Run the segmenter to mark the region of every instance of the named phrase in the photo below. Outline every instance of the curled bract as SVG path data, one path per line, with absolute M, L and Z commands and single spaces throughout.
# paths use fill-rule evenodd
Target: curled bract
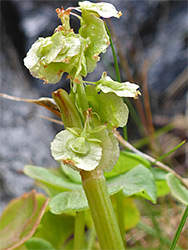
M 139 85 L 133 83 L 127 82 L 122 82 L 122 83 L 115 81 L 108 76 L 107 75 L 104 71 L 100 80 L 96 82 L 98 92 L 100 90 L 105 93 L 113 92 L 114 93 L 118 96 L 121 97 L 130 97 L 137 98 L 138 95 L 140 95 L 140 93 L 137 89 L 139 88 Z

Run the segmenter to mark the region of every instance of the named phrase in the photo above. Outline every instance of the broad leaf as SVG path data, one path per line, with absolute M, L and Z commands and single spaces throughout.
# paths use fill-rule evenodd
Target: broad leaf
M 68 190 L 77 190 L 82 187 L 81 186 L 81 185 L 71 182 L 70 180 L 62 176 L 60 177 L 53 173 L 49 170 L 42 167 L 34 166 L 30 165 L 26 165 L 24 168 L 24 173 L 32 178 L 41 182 L 49 186 L 50 187 L 54 188 L 60 192 L 62 192 Z
M 83 189 L 80 189 L 82 190 L 68 192 L 64 192 L 59 194 L 52 198 L 49 204 L 50 210 L 51 212 L 55 214 L 59 214 L 66 213 L 73 214 L 76 212 L 77 212 L 89 209 L 88 203 L 86 198 L 85 193 Z M 108 189 L 109 194 L 112 195 L 120 191 L 121 187 L 117 186 L 109 186 Z
M 64 192 L 59 194 L 51 199 L 49 206 L 50 207 L 50 211 L 55 214 L 67 213 L 71 213 L 81 211 L 88 209 L 88 203 L 83 189 L 78 191 L 70 192 Z
M 108 77 L 105 71 L 102 75 L 102 78 L 98 81 L 96 82 L 97 86 L 97 90 L 99 91 L 100 90 L 105 93 L 113 92 L 114 93 L 118 96 L 121 97 L 131 97 L 136 98 L 140 93 L 140 92 L 136 90 L 140 87 L 138 85 L 133 83 L 127 82 L 120 83 L 111 79 L 109 76 Z
M 108 180 L 108 185 L 116 186 L 121 188 L 123 190 L 123 194 L 128 197 L 133 195 L 140 196 L 152 201 L 154 203 L 156 203 L 156 195 L 157 191 L 154 177 L 153 176 L 149 169 L 148 169 L 142 165 L 138 165 L 129 171 L 121 175 Z
M 48 199 L 42 194 L 36 194 L 36 190 L 32 190 L 32 191 L 22 196 L 11 201 L 4 211 L 0 220 L 0 244 L 2 249 L 8 249 L 10 250 L 20 246 L 32 236 L 36 230 L 39 224 L 44 213 L 48 203 Z
M 120 155 L 116 164 L 112 170 L 112 171 L 109 172 L 104 174 L 107 179 L 110 178 L 120 175 L 126 172 L 140 164 L 144 165 L 145 167 L 150 168 L 151 166 L 151 164 L 147 160 L 140 156 L 134 153 L 124 151 L 120 151 Z
M 119 18 L 122 15 L 120 11 L 119 13 L 114 6 L 112 4 L 104 2 L 98 3 L 93 3 L 89 1 L 83 1 L 78 3 L 81 8 L 81 10 L 85 9 L 92 12 L 96 13 L 100 16 L 106 18 L 115 17 Z
M 170 191 L 169 187 L 167 183 L 166 177 L 168 173 L 168 172 L 162 170 L 156 167 L 155 168 L 151 168 L 151 172 L 153 173 L 156 183 L 157 189 L 157 197 L 160 197 L 168 194 Z
M 179 200 L 180 202 L 185 204 L 188 205 L 188 189 L 182 185 L 178 179 L 171 173 L 170 172 L 167 176 L 167 182 L 171 192 L 173 196 Z
M 125 196 L 132 196 L 134 195 L 143 197 L 150 200 L 155 203 L 156 201 L 156 188 L 153 176 L 151 172 L 148 169 L 141 165 L 139 165 L 131 170 L 117 177 L 111 179 L 107 181 L 107 186 L 109 194 L 112 195 L 122 190 Z M 55 214 L 68 213 L 72 213 L 88 209 L 88 203 L 84 193 L 83 189 L 77 190 L 79 191 L 65 192 L 61 193 L 52 198 L 49 204 L 51 212 Z
M 89 141 L 83 137 L 78 137 L 68 130 L 64 130 L 57 134 L 54 140 L 51 144 L 51 148 L 52 156 L 53 156 L 55 160 L 60 161 L 64 164 L 75 169 L 90 171 L 96 168 L 99 164 L 102 154 L 102 149 L 99 143 L 95 142 Z
M 43 249 L 48 250 L 56 250 L 54 246 L 49 242 L 48 241 L 41 238 L 33 237 L 29 239 L 25 244 L 25 246 L 26 246 L 28 250 L 45 250 Z
M 157 191 L 157 197 L 161 197 L 167 195 L 170 191 L 170 189 L 168 185 L 166 180 L 158 180 L 156 181 Z
M 73 234 L 74 226 L 74 218 L 75 217 L 62 214 L 63 215 L 58 215 L 52 214 L 49 210 L 43 217 L 41 222 L 40 225 L 36 231 L 34 235 L 34 237 L 41 238 L 51 243 L 55 248 L 60 249 L 64 249 L 64 246 L 67 241 L 71 236 Z
M 67 165 L 61 164 L 61 168 L 65 175 L 69 178 L 75 183 L 81 184 L 81 182 L 82 184 L 81 177 L 78 171 L 76 171 L 71 168 L 66 166 Z

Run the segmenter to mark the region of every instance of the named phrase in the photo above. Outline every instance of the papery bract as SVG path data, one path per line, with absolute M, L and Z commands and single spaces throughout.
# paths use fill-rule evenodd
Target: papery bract
M 89 11 L 83 10 L 82 14 L 81 25 L 79 32 L 80 35 L 85 38 L 89 38 L 90 42 L 87 49 L 85 53 L 87 65 L 87 69 L 88 73 L 92 72 L 95 68 L 97 63 L 100 59 L 99 55 L 102 51 L 104 53 L 109 45 L 110 45 L 109 38 L 106 31 L 104 23 L 100 18 L 90 13 Z
M 105 93 L 113 92 L 114 93 L 118 96 L 121 97 L 131 97 L 135 98 L 141 93 L 137 90 L 139 87 L 139 85 L 132 83 L 128 82 L 124 82 L 120 83 L 111 79 L 109 76 L 107 76 L 106 72 L 104 72 L 100 80 L 96 82 L 97 86 L 97 90 L 99 91 L 100 90 Z
M 80 2 L 78 3 L 82 10 L 85 9 L 89 11 L 93 12 L 104 18 L 108 18 L 113 17 L 119 18 L 122 15 L 120 11 L 119 13 L 114 6 L 112 4 L 104 2 L 98 3 L 93 3 L 89 1 L 83 1 L 85 2 Z
M 51 145 L 52 156 L 53 156 L 55 160 L 60 161 L 64 164 L 74 169 L 81 170 L 90 171 L 94 169 L 98 166 L 102 156 L 102 149 L 99 143 L 100 142 L 97 142 L 87 141 L 87 139 L 83 140 L 83 139 L 78 142 L 78 137 L 74 134 L 72 133 L 68 130 L 64 130 L 57 134 Z M 89 150 L 86 149 L 87 145 L 89 145 Z M 79 144 L 80 147 L 78 147 L 78 144 Z

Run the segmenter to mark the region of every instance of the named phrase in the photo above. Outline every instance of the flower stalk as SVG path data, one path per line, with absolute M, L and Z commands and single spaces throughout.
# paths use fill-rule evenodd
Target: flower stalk
M 93 171 L 82 171 L 80 172 L 82 179 L 83 187 L 88 201 L 96 231 L 101 248 L 102 249 L 121 250 L 125 249 L 118 226 L 115 215 L 109 195 L 107 189 L 106 185 L 106 181 L 103 174 L 100 170 L 95 170 Z

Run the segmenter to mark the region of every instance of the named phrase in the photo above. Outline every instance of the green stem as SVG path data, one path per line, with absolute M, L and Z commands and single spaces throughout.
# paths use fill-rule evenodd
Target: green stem
M 122 250 L 124 249 L 123 241 L 122 240 L 115 215 L 109 195 L 107 190 L 106 181 L 103 175 L 100 170 L 96 171 L 81 171 L 82 181 L 84 190 L 88 201 L 96 231 L 101 248 L 101 249 Z
M 82 249 L 83 246 L 84 232 L 85 225 L 84 220 L 84 211 L 80 212 L 77 212 L 76 215 L 75 219 L 74 234 L 74 250 Z
M 94 227 L 94 225 L 90 230 L 88 240 L 87 250 L 92 250 L 93 249 L 94 241 L 95 243 L 96 233 Z
M 117 208 L 117 218 L 120 231 L 122 239 L 124 243 L 124 244 L 126 248 L 125 234 L 125 230 L 124 215 L 124 209 L 123 200 L 123 196 L 120 192 L 115 195 Z
M 188 216 L 188 205 L 187 205 L 181 220 L 175 235 L 172 242 L 170 249 L 170 250 L 174 250 L 180 235 L 185 223 Z
M 114 62 L 116 73 L 117 81 L 120 82 L 121 82 L 121 79 L 119 67 L 117 59 L 116 54 L 113 43 L 111 35 L 106 23 L 107 22 L 104 22 L 106 30 L 110 40 L 110 43 L 112 51 Z

